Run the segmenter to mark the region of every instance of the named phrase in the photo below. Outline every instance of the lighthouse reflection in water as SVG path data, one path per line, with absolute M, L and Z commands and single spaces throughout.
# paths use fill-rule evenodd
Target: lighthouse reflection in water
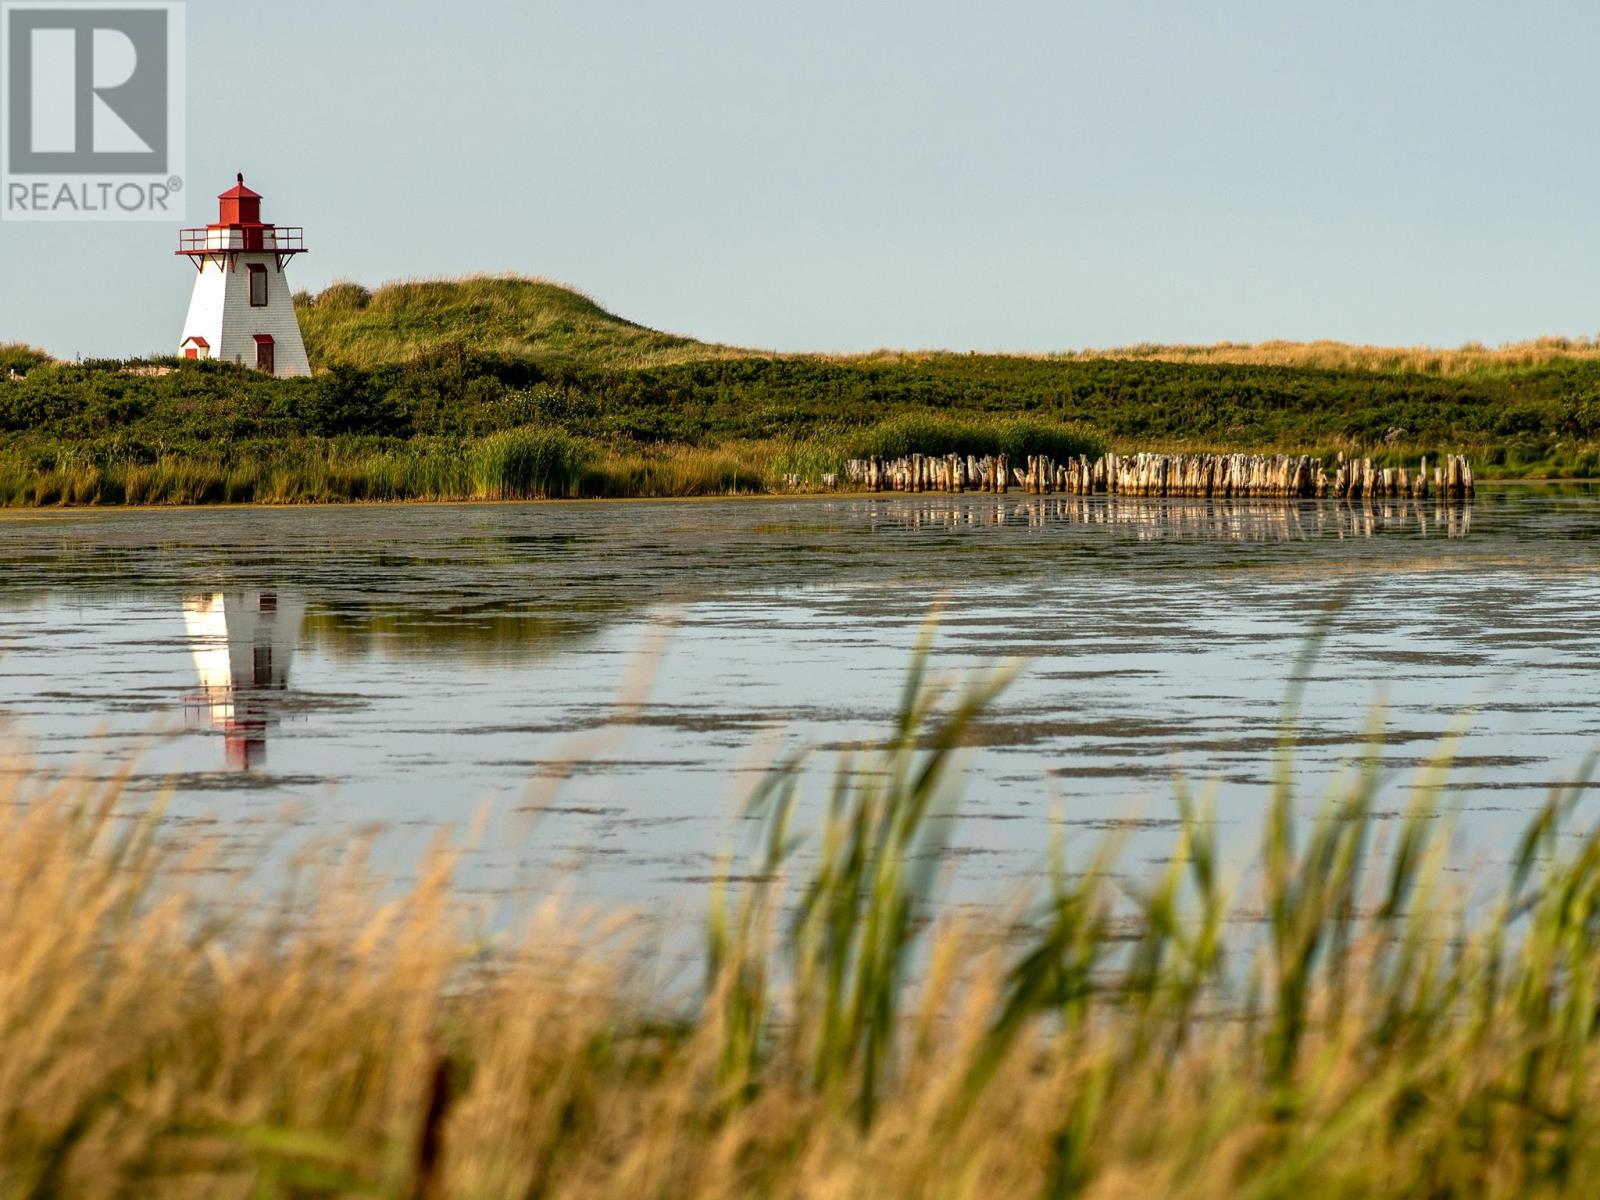
M 269 731 L 281 718 L 281 698 L 287 692 L 292 661 L 305 612 L 304 601 L 276 592 L 247 591 L 190 596 L 184 600 L 183 613 L 200 688 L 186 697 L 185 710 L 192 724 L 206 724 L 223 734 L 227 764 L 236 770 L 249 770 L 265 763 Z

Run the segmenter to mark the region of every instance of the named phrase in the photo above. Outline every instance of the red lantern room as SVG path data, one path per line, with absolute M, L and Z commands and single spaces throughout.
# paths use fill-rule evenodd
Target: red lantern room
M 190 257 L 198 269 L 203 269 L 206 260 L 213 257 L 226 260 L 230 267 L 234 265 L 233 259 L 241 252 L 265 252 L 275 255 L 279 271 L 295 255 L 306 252 L 303 227 L 279 227 L 261 222 L 261 195 L 245 185 L 244 176 L 240 172 L 235 186 L 220 195 L 218 220 L 205 228 L 181 229 L 178 255 Z
M 245 186 L 243 174 L 239 173 L 235 187 L 221 194 L 218 198 L 220 202 L 219 224 L 229 226 L 249 225 L 255 226 L 260 224 L 260 207 L 261 195 Z

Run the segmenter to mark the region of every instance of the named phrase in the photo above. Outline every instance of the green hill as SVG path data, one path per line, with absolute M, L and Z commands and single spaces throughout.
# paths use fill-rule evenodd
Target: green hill
M 372 291 L 348 282 L 296 298 L 316 377 L 277 380 L 231 364 L 178 360 L 62 363 L 20 346 L 0 350 L 0 504 L 332 500 L 577 495 L 689 495 L 779 489 L 839 472 L 846 459 L 872 453 L 1046 453 L 1058 458 L 1092 448 L 1369 455 L 1395 466 L 1448 452 L 1470 454 L 1480 477 L 1600 477 L 1600 351 L 1593 343 L 1549 341 L 1517 347 L 1404 352 L 1332 344 L 1132 348 L 1122 351 L 1048 356 L 888 352 L 856 356 L 781 354 L 711 344 L 646 328 L 609 312 L 574 290 L 544 281 L 505 277 L 392 283 Z
M 411 360 L 446 347 L 459 347 L 490 356 L 633 369 L 735 357 L 755 357 L 754 352 L 713 345 L 649 329 L 614 315 L 574 289 L 542 280 L 514 277 L 475 277 L 458 280 L 401 281 L 371 291 L 353 282 L 336 284 L 316 295 L 301 293 L 295 298 L 311 361 L 319 367 L 341 365 L 368 367 Z

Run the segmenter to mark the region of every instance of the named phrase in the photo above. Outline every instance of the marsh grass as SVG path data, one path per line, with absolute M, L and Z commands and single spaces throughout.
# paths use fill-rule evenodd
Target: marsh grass
M 912 415 L 877 425 L 863 435 L 835 434 L 814 441 L 744 440 L 709 446 L 584 439 L 553 428 L 518 427 L 474 439 L 296 439 L 262 448 L 245 447 L 230 455 L 166 455 L 151 463 L 31 460 L 23 456 L 0 457 L 0 507 L 57 507 L 112 505 L 300 504 L 305 503 L 614 498 L 716 497 L 787 491 L 791 475 L 816 488 L 825 474 L 842 472 L 845 460 L 863 453 L 896 453 L 901 444 L 920 444 L 953 452 L 994 453 L 997 446 L 1011 453 L 1092 450 L 1101 443 L 1074 427 L 1044 420 L 963 418 Z
M 477 443 L 470 452 L 469 467 L 475 497 L 496 500 L 563 497 L 577 496 L 593 451 L 582 442 L 559 431 L 521 428 L 490 435 Z
M 667 446 L 635 447 L 617 446 L 587 468 L 582 484 L 582 495 L 603 498 L 670 497 L 707 497 L 762 493 L 775 482 L 762 467 L 760 456 L 747 455 L 734 448 Z
M 573 437 L 558 430 L 514 429 L 471 440 L 431 439 L 380 446 L 305 438 L 274 447 L 261 456 L 166 456 L 151 464 L 124 463 L 51 465 L 0 459 L 0 507 L 63 507 L 109 505 L 305 504 L 310 503 L 550 499 L 571 498 L 714 496 L 762 492 L 774 484 L 765 448 L 708 449 L 674 446 L 607 445 Z
M 638 926 L 584 916 L 551 900 L 501 936 L 485 936 L 482 910 L 451 887 L 458 851 L 438 844 L 407 890 L 380 887 L 359 843 L 332 866 L 299 868 L 272 904 L 219 882 L 212 850 L 130 799 L 119 777 L 54 779 L 20 767 L 0 778 L 0 1194 L 9 1196 L 400 1197 L 1105 1197 L 1590 1196 L 1600 1186 L 1600 830 L 1574 827 L 1578 787 L 1554 793 L 1515 843 L 1495 897 L 1469 909 L 1450 882 L 1449 823 L 1439 801 L 1448 743 L 1392 817 L 1379 772 L 1357 763 L 1305 825 L 1292 786 L 1293 717 L 1257 860 L 1242 876 L 1224 867 L 1208 808 L 1179 790 L 1180 835 L 1169 864 L 1144 883 L 1121 882 L 1115 840 L 1074 871 L 1058 841 L 1043 892 L 986 916 L 940 906 L 961 747 L 1008 673 L 956 688 L 930 679 L 918 655 L 898 719 L 880 746 L 839 767 L 816 837 L 799 829 L 798 760 L 783 761 L 751 799 L 751 861 L 730 860 L 707 917 L 704 986 L 661 989 Z

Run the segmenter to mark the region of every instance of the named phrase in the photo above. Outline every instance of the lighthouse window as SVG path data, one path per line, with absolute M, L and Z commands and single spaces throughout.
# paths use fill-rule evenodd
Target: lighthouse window
M 268 278 L 265 266 L 254 264 L 250 264 L 249 270 L 250 304 L 254 307 L 264 307 L 268 305 Z

